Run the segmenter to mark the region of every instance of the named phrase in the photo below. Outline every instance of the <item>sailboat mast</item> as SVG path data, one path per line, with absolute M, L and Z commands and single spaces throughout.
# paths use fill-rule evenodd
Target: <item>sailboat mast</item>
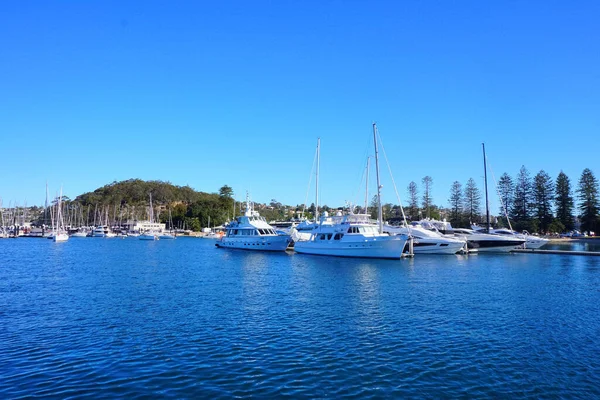
M 487 166 L 485 149 L 485 145 L 486 144 L 482 143 L 483 154 L 484 168 L 484 174 L 485 190 L 486 212 L 486 232 L 489 233 L 490 229 L 490 221 L 489 204 L 488 195 L 487 174 Z
M 369 175 L 369 171 L 370 157 L 367 157 L 366 174 L 366 180 L 365 178 L 366 184 L 365 195 L 364 206 L 365 214 L 368 214 L 368 193 Z
M 377 124 L 373 123 L 373 133 L 374 137 L 375 157 L 376 173 L 377 189 L 377 194 L 378 212 L 378 216 L 379 234 L 383 234 L 383 213 L 381 201 L 381 189 L 382 187 L 380 183 L 379 168 L 378 152 L 377 137 L 377 130 L 376 125 Z
M 317 145 L 317 156 L 316 177 L 316 188 L 315 192 L 316 192 L 315 214 L 315 221 L 316 223 L 319 217 L 319 182 L 320 160 L 320 138 L 318 138 Z

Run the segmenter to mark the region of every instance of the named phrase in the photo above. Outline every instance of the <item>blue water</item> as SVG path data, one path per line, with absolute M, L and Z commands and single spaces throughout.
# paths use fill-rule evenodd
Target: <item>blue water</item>
M 457 256 L 424 256 L 399 261 L 338 259 L 294 254 L 265 254 L 214 248 L 213 241 L 191 238 L 153 242 L 131 239 L 73 238 L 64 244 L 42 239 L 0 240 L 0 398 L 34 397 L 109 398 L 171 397 L 182 398 L 282 397 L 373 398 L 389 397 L 600 398 L 600 257 L 542 255 L 530 254 Z

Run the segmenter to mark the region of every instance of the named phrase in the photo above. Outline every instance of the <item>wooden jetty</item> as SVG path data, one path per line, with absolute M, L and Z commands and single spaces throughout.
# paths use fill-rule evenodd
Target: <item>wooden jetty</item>
M 584 251 L 557 250 L 551 250 L 529 249 L 516 249 L 511 251 L 515 253 L 539 254 L 547 254 L 570 255 L 594 256 L 600 256 L 600 252 Z

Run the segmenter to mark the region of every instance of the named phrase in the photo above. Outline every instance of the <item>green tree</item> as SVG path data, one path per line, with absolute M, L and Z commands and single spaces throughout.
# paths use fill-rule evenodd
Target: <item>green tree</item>
M 552 179 L 545 171 L 541 170 L 534 178 L 533 194 L 535 215 L 538 221 L 540 230 L 545 233 L 553 220 L 552 207 L 552 201 L 554 197 L 554 185 Z
M 408 191 L 409 206 L 407 210 L 409 215 L 409 219 L 414 221 L 419 219 L 418 195 L 418 189 L 417 185 L 413 180 L 409 184 L 407 189 Z
M 464 191 L 464 195 L 463 199 L 464 203 L 464 209 L 466 216 L 469 220 L 469 223 L 476 223 L 480 222 L 481 210 L 481 194 L 473 178 L 469 178 L 465 186 Z
M 500 178 L 498 182 L 498 189 L 500 197 L 501 202 L 500 215 L 504 216 L 508 215 L 513 205 L 514 185 L 511 177 L 505 172 Z
M 529 173 L 525 166 L 522 166 L 517 177 L 515 185 L 515 192 L 513 204 L 510 215 L 511 219 L 517 222 L 526 222 L 530 220 L 531 216 L 531 210 L 530 206 L 532 202 L 532 185 Z
M 564 227 L 564 230 L 574 230 L 574 216 L 573 211 L 574 207 L 574 203 L 571 191 L 571 185 L 568 176 L 561 171 L 556 180 L 555 201 L 556 213 L 556 217 Z
M 593 173 L 590 169 L 586 168 L 582 173 L 577 190 L 578 198 L 580 202 L 579 209 L 581 213 L 580 217 L 581 223 L 581 232 L 592 231 L 597 232 L 598 230 L 600 213 L 599 212 L 600 208 L 598 194 L 599 187 L 598 182 Z
M 226 185 L 223 185 L 219 190 L 219 195 L 223 197 L 230 198 L 232 198 L 234 194 L 233 190 L 230 186 Z
M 432 197 L 431 193 L 433 182 L 432 178 L 429 176 L 425 176 L 422 180 L 423 185 L 424 189 L 422 200 L 422 204 L 424 213 L 427 218 L 431 218 Z
M 449 202 L 450 206 L 450 216 L 449 214 L 450 223 L 455 226 L 460 226 L 462 222 L 463 214 L 463 202 L 464 204 L 463 195 L 463 191 L 461 183 L 456 180 L 451 186 Z

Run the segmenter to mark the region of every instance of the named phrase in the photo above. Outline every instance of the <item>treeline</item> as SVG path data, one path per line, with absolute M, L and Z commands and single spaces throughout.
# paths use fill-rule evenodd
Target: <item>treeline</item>
M 505 172 L 500 178 L 497 187 L 501 205 L 498 211 L 498 217 L 493 219 L 497 226 L 507 227 L 509 220 L 513 230 L 546 233 L 557 233 L 574 230 L 578 221 L 582 232 L 600 232 L 600 206 L 598 181 L 591 170 L 586 168 L 582 173 L 574 189 L 568 176 L 561 171 L 555 180 L 544 171 L 540 171 L 533 178 L 523 165 L 514 179 Z M 427 175 L 421 180 L 422 188 L 421 194 L 417 183 L 411 181 L 407 187 L 408 205 L 405 209 L 407 219 L 413 221 L 425 218 L 447 218 L 454 227 L 469 227 L 473 224 L 481 224 L 485 222 L 484 194 L 477 186 L 475 180 L 471 178 L 463 185 L 459 180 L 452 183 L 446 210 L 433 204 L 431 193 L 433 179 Z M 386 205 L 383 212 L 386 218 L 392 221 L 398 218 L 394 206 Z M 489 196 L 496 196 L 493 186 L 489 186 Z
M 599 183 L 593 172 L 589 168 L 584 169 L 574 189 L 569 177 L 561 171 L 555 180 L 541 169 L 532 179 L 526 167 L 522 166 L 514 180 L 505 172 L 498 181 L 498 190 L 502 204 L 500 212 L 502 216 L 506 213 L 517 230 L 526 229 L 533 232 L 554 233 L 573 230 L 576 225 L 576 218 L 580 223 L 580 230 L 584 232 L 598 232 L 600 225 Z
M 498 211 L 498 218 L 493 218 L 497 225 L 506 227 L 510 223 L 513 229 L 520 231 L 524 230 L 543 233 L 556 233 L 574 230 L 576 222 L 580 222 L 580 229 L 585 232 L 598 232 L 600 228 L 599 183 L 591 170 L 586 168 L 582 173 L 575 189 L 568 176 L 561 171 L 555 180 L 544 171 L 539 171 L 533 178 L 523 165 L 514 179 L 506 173 L 501 176 L 496 187 L 501 205 Z M 418 185 L 413 181 L 408 186 L 408 207 L 405 208 L 408 220 L 418 220 L 424 218 L 437 218 L 446 217 L 455 226 L 464 227 L 485 222 L 485 209 L 482 205 L 483 194 L 471 177 L 464 185 L 459 180 L 452 183 L 448 201 L 449 207 L 445 210 L 434 206 L 430 194 L 433 181 L 429 176 L 422 179 L 423 193 L 419 195 Z M 489 196 L 495 196 L 494 191 L 490 185 Z

